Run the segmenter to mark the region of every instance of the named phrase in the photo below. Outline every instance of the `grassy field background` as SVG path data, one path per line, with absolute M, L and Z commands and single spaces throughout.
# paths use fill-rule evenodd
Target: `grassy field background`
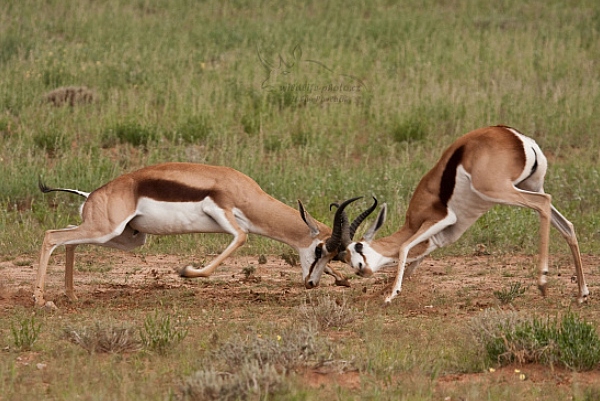
M 0 254 L 5 261 L 37 260 L 44 230 L 77 224 L 80 199 L 66 194 L 43 196 L 36 188 L 40 175 L 49 185 L 93 190 L 116 176 L 153 163 L 168 161 L 189 161 L 231 166 L 254 178 L 270 194 L 293 207 L 299 198 L 319 221 L 330 222 L 329 202 L 360 195 L 377 197 L 389 205 L 391 212 L 381 235 L 395 231 L 402 224 L 405 207 L 420 178 L 455 138 L 471 130 L 488 125 L 511 125 L 538 141 L 550 162 L 545 188 L 559 210 L 576 225 L 583 254 L 598 254 L 600 215 L 599 157 L 600 51 L 600 5 L 595 1 L 474 1 L 374 2 L 180 1 L 7 1 L 0 9 Z M 537 216 L 529 210 L 497 207 L 482 218 L 458 243 L 434 254 L 440 256 L 472 254 L 480 243 L 493 255 L 537 253 Z M 230 240 L 222 235 L 188 235 L 153 239 L 137 253 L 144 255 L 167 253 L 181 255 L 183 260 L 218 251 Z M 84 86 L 90 89 L 91 103 L 57 106 L 47 100 L 47 93 L 64 86 Z M 279 254 L 290 249 L 269 240 L 253 237 L 238 255 Z M 554 230 L 550 250 L 568 264 L 568 248 Z M 5 284 L 11 282 L 0 269 Z

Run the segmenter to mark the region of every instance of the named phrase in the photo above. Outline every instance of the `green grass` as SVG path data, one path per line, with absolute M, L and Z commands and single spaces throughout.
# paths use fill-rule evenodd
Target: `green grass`
M 34 186 L 40 173 L 52 184 L 91 190 L 120 174 L 155 162 L 181 160 L 230 165 L 255 178 L 270 194 L 291 205 L 300 197 L 319 219 L 329 221 L 328 200 L 374 194 L 400 213 L 391 213 L 383 235 L 398 228 L 413 187 L 451 141 L 469 130 L 492 124 L 509 124 L 534 137 L 552 158 L 546 186 L 558 206 L 577 226 L 584 252 L 596 252 L 597 190 L 598 172 L 594 162 L 598 124 L 592 105 L 599 103 L 598 70 L 592 66 L 600 54 L 598 35 L 600 10 L 594 2 L 514 2 L 492 5 L 471 0 L 450 4 L 430 0 L 418 9 L 384 2 L 346 7 L 289 4 L 276 7 L 282 14 L 245 2 L 225 5 L 215 2 L 196 4 L 171 1 L 123 3 L 111 0 L 98 3 L 15 3 L 1 11 L 0 126 L 3 219 L 1 223 L 0 250 L 6 253 L 35 252 L 44 229 L 77 222 L 75 202 L 64 194 L 42 197 Z M 537 224 L 529 212 L 497 208 L 448 252 L 460 254 L 477 242 L 486 244 L 492 252 L 535 252 L 535 241 L 523 228 Z M 261 86 L 267 75 L 257 51 L 270 65 L 278 67 L 280 59 L 291 66 L 289 74 L 273 77 L 275 86 L 306 83 L 323 87 L 350 78 L 364 85 L 350 103 L 304 103 L 278 98 Z M 85 85 L 95 92 L 93 104 L 57 108 L 42 102 L 44 94 L 63 85 Z M 63 215 L 61 220 L 37 222 L 31 209 L 51 198 L 58 208 L 37 213 Z M 163 240 L 156 251 L 165 251 L 181 240 L 191 248 L 190 238 Z M 322 91 L 283 91 L 284 95 L 318 96 Z M 317 60 L 332 72 L 313 71 L 308 60 Z M 274 254 L 282 247 L 269 241 L 260 246 Z
M 507 365 L 516 362 L 520 364 L 536 362 L 551 366 L 555 365 L 578 371 L 585 371 L 597 369 L 600 363 L 600 338 L 593 323 L 584 320 L 574 312 L 568 311 L 561 318 L 539 317 L 535 316 L 531 318 L 511 312 L 506 313 L 490 311 L 481 315 L 474 319 L 472 324 L 476 340 L 482 344 L 485 349 L 484 353 L 493 364 Z
M 317 219 L 330 223 L 329 202 L 364 194 L 351 213 L 367 205 L 372 194 L 389 204 L 388 220 L 380 235 L 393 233 L 401 224 L 412 190 L 449 144 L 460 135 L 485 125 L 508 124 L 535 138 L 547 154 L 550 162 L 545 188 L 560 211 L 575 224 L 583 254 L 599 252 L 600 192 L 598 163 L 600 84 L 600 7 L 595 0 L 538 0 L 491 2 L 475 0 L 408 2 L 288 2 L 240 0 L 225 3 L 214 0 L 202 2 L 164 0 L 39 1 L 10 1 L 0 9 L 0 252 L 6 258 L 37 259 L 44 231 L 78 223 L 79 198 L 66 194 L 43 195 L 36 189 L 39 175 L 49 184 L 90 191 L 125 172 L 163 161 L 188 161 L 231 166 L 251 176 L 270 194 L 293 207 L 300 198 Z M 491 254 L 537 252 L 538 217 L 531 211 L 497 206 L 479 220 L 457 243 L 437 252 L 436 256 L 473 254 L 479 243 Z M 100 370 L 83 363 L 82 375 L 97 370 L 98 376 L 83 384 L 72 378 L 61 383 L 57 398 L 74 398 L 85 385 L 111 380 L 124 394 L 135 393 L 158 399 L 173 389 L 174 375 L 165 378 L 158 367 L 148 378 L 138 374 L 154 363 L 171 365 L 162 355 L 125 358 L 118 355 L 100 361 Z M 150 239 L 140 253 L 175 253 L 202 261 L 205 254 L 221 250 L 230 240 L 227 236 L 198 234 Z M 391 372 L 414 372 L 423 361 L 405 348 L 400 335 L 391 348 L 374 349 L 375 361 L 365 355 L 360 368 L 373 374 L 378 384 Z M 432 399 L 431 387 L 390 385 L 381 390 L 374 384 L 359 391 L 365 399 Z M 93 103 L 59 107 L 43 102 L 44 95 L 60 86 L 88 86 L 94 93 Z M 51 341 L 52 332 L 61 332 L 61 327 L 48 328 L 42 316 L 41 352 L 66 353 L 66 365 L 82 363 L 70 345 Z M 43 387 L 23 386 L 14 361 L 0 366 L 1 393 L 20 387 L 23 400 Z M 239 254 L 281 254 L 290 251 L 286 246 L 254 236 Z M 550 253 L 568 257 L 568 248 L 560 236 L 553 230 Z M 328 84 L 361 84 L 360 91 L 324 91 Z M 273 67 L 290 67 L 287 75 L 277 69 L 270 78 L 257 50 Z M 458 362 L 443 360 L 437 364 L 427 364 L 428 374 Z M 489 390 L 489 399 L 500 399 L 508 392 L 499 386 Z M 323 101 L 325 94 L 350 96 L 348 102 Z M 319 90 L 289 90 L 288 84 L 318 85 Z M 187 360 L 179 369 L 191 375 L 193 362 Z M 381 342 L 392 336 L 381 323 Z M 192 349 L 203 350 L 204 339 Z M 471 399 L 483 396 L 474 389 Z M 295 399 L 305 399 L 301 389 Z M 327 67 L 326 72 L 310 60 Z

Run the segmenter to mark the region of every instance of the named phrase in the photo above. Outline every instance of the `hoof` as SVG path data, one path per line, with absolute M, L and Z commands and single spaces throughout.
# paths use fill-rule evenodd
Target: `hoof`
M 34 296 L 33 298 L 34 302 L 34 306 L 37 307 L 42 308 L 45 306 L 46 302 L 43 298 L 44 297 L 38 297 Z
M 305 288 L 308 289 L 312 289 L 318 287 L 319 284 L 317 283 L 315 283 L 311 280 L 305 282 Z
M 346 278 L 345 278 L 341 280 L 335 280 L 335 284 L 336 286 L 351 287 L 351 285 L 348 279 Z
M 71 302 L 76 302 L 78 301 L 78 297 L 73 293 L 69 294 L 66 294 L 67 299 Z
M 58 307 L 51 301 L 46 301 L 43 307 L 44 310 L 49 311 L 53 311 L 58 310 Z
M 538 284 L 538 288 L 540 291 L 542 295 L 542 296 L 546 297 L 547 293 L 547 283 L 543 283 L 545 284 Z
M 179 269 L 177 273 L 178 273 L 180 277 L 184 277 L 184 278 L 188 277 L 187 273 L 188 269 L 192 267 L 192 266 L 187 265 L 189 266 L 182 267 L 184 268 Z

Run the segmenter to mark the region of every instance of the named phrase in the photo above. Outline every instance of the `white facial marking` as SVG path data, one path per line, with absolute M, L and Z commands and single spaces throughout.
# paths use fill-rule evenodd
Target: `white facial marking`
M 317 246 L 321 241 L 319 239 L 315 239 L 308 248 L 300 248 L 298 251 L 302 269 L 303 273 L 303 280 L 307 279 L 310 273 L 310 268 L 315 260 L 315 250 Z M 313 270 L 313 281 L 315 278 L 314 273 L 317 266 Z M 317 279 L 316 284 L 320 281 Z

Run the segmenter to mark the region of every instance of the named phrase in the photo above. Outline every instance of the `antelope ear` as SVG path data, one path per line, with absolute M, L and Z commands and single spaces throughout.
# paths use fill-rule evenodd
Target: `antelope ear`
M 319 234 L 319 230 L 315 219 L 308 213 L 300 200 L 298 200 L 298 206 L 300 214 L 304 222 L 306 223 L 310 230 L 310 235 L 314 238 Z
M 367 243 L 372 241 L 374 237 L 377 232 L 383 225 L 386 219 L 387 211 L 387 204 L 383 203 L 380 211 L 375 221 L 368 230 L 364 234 L 363 238 Z

